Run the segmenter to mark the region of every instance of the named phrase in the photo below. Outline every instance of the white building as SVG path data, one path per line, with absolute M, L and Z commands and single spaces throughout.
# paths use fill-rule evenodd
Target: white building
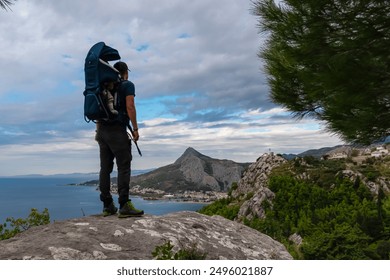
M 377 158 L 388 155 L 389 153 L 389 152 L 386 148 L 382 147 L 377 147 L 376 150 L 371 153 L 371 156 Z

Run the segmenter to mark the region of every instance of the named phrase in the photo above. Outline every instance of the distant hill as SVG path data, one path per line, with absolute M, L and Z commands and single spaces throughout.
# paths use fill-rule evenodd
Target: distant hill
M 230 188 L 231 184 L 239 181 L 246 167 L 248 167 L 250 163 L 239 163 L 229 160 L 221 160 L 212 158 L 202 154 L 192 148 L 188 148 L 174 163 L 154 170 L 150 172 L 137 176 L 131 178 L 131 186 L 138 185 L 144 188 L 148 187 L 163 190 L 167 192 L 174 192 L 188 190 L 203 190 L 226 191 Z
M 343 145 L 339 145 L 331 147 L 327 147 L 316 149 L 311 149 L 306 151 L 299 154 L 281 154 L 282 157 L 288 160 L 294 159 L 296 157 L 300 157 L 311 156 L 315 158 L 320 158 L 326 155 L 330 155 L 336 153 L 343 153 L 343 152 L 348 154 L 352 149 L 363 150 L 367 148 L 374 148 L 379 147 L 383 145 L 383 143 L 378 143 L 368 146 L 363 146 Z
M 91 179 L 94 178 L 97 180 L 99 177 L 99 172 L 94 172 L 92 173 L 74 173 L 54 174 L 50 175 L 34 174 L 23 175 L 7 176 L 0 176 L 1 177 L 23 178 L 87 178 L 91 177 Z M 131 174 L 135 176 L 138 175 L 146 173 L 151 171 L 155 169 L 146 169 L 144 170 L 131 170 Z M 113 177 L 117 176 L 117 171 L 113 171 L 111 175 Z
M 325 155 L 338 148 L 343 147 L 342 145 L 337 145 L 339 146 L 330 147 L 326 147 L 318 149 L 311 149 L 306 151 L 299 154 L 282 154 L 281 156 L 286 159 L 289 160 L 296 158 L 294 157 L 299 157 L 312 156 L 316 158 L 320 158 Z
M 325 155 L 336 149 L 337 149 L 343 146 L 344 145 L 337 145 L 339 146 L 330 147 L 326 147 L 318 149 L 311 149 L 297 155 L 300 157 L 311 156 L 312 156 L 316 158 L 320 158 Z
M 0 178 L 70 178 L 74 179 L 78 178 L 85 179 L 92 178 L 90 179 L 97 178 L 99 177 L 98 173 L 64 173 L 62 174 L 53 174 L 49 175 L 37 174 L 15 175 L 11 176 L 0 176 Z

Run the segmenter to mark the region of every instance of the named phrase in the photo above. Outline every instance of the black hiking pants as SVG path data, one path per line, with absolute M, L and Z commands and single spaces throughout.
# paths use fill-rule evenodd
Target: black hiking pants
M 99 181 L 100 199 L 104 204 L 105 207 L 109 205 L 113 200 L 110 190 L 111 181 L 110 174 L 112 173 L 115 159 L 118 171 L 118 178 L 117 183 L 119 196 L 118 201 L 121 206 L 129 200 L 129 194 L 130 172 L 132 156 L 131 151 L 131 143 L 126 130 L 126 126 L 119 123 L 112 124 L 98 123 L 96 133 L 96 141 L 98 142 L 100 151 L 100 168 Z

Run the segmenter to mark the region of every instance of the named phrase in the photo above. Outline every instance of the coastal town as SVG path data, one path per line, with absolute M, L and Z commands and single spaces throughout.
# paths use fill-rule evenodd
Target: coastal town
M 380 146 L 360 148 L 354 148 L 350 146 L 343 146 L 339 148 L 337 148 L 332 151 L 324 156 L 323 155 L 323 159 L 345 159 L 349 157 L 352 157 L 358 160 L 364 160 L 368 158 L 374 158 L 379 159 L 388 155 L 389 155 L 389 151 L 390 145 L 380 145 Z
M 150 188 L 143 188 L 138 185 L 131 188 L 130 194 L 136 196 L 140 196 L 146 200 L 166 200 L 186 202 L 206 203 L 210 203 L 223 198 L 227 198 L 227 193 L 223 192 L 207 191 L 202 192 L 200 191 L 186 191 L 174 193 L 168 193 L 162 190 Z M 117 187 L 114 184 L 112 187 L 113 188 Z
M 183 202 L 206 203 L 211 203 L 217 200 L 228 197 L 228 194 L 225 192 L 209 191 L 198 191 L 188 190 L 180 191 L 173 193 L 167 192 L 159 189 L 151 188 L 146 187 L 144 188 L 139 185 L 137 185 L 130 188 L 130 195 L 142 197 L 145 200 L 165 200 Z M 98 191 L 98 182 L 95 180 L 77 184 L 68 184 L 75 186 L 94 186 Z M 117 184 L 111 181 L 111 192 L 117 194 L 118 192 Z

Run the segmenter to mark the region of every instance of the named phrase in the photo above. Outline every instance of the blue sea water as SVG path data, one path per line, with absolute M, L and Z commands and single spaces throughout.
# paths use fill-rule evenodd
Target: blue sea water
M 71 186 L 68 184 L 76 184 L 88 181 L 81 178 L 61 178 L 41 177 L 39 178 L 0 178 L 0 223 L 5 222 L 7 217 L 22 218 L 26 218 L 30 212 L 32 208 L 36 208 L 41 213 L 46 207 L 49 211 L 51 220 L 56 221 L 102 213 L 102 204 L 99 198 L 99 193 L 94 186 Z M 173 212 L 182 211 L 195 211 L 201 208 L 205 204 L 197 203 L 177 202 L 162 200 L 151 201 L 143 199 L 139 197 L 131 197 L 134 204 L 138 209 L 144 210 L 146 214 L 157 215 L 162 215 Z M 117 202 L 117 196 L 114 195 L 114 201 Z

